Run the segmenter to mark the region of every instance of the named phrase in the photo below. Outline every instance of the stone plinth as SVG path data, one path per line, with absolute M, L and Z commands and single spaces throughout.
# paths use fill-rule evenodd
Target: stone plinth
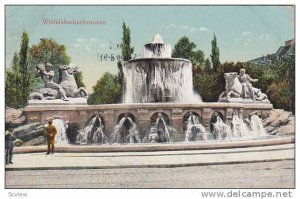
M 63 120 L 78 123 L 81 128 L 85 126 L 90 120 L 93 117 L 97 114 L 102 116 L 105 124 L 105 133 L 109 136 L 113 131 L 114 126 L 118 123 L 118 119 L 121 114 L 130 113 L 134 118 L 141 134 L 144 135 L 149 129 L 151 118 L 153 115 L 159 112 L 163 112 L 167 115 L 171 125 L 177 130 L 179 136 L 175 136 L 181 140 L 173 140 L 176 141 L 183 141 L 184 136 L 180 136 L 183 134 L 183 124 L 184 116 L 192 112 L 196 112 L 200 117 L 204 126 L 208 130 L 210 130 L 211 120 L 216 112 L 220 115 L 227 124 L 231 122 L 233 114 L 237 114 L 246 118 L 250 116 L 254 112 L 261 114 L 272 110 L 273 108 L 272 104 L 266 103 L 229 103 L 217 102 L 213 103 L 200 103 L 196 104 L 180 103 L 152 103 L 120 104 L 94 105 L 74 104 L 66 103 L 65 105 L 61 104 L 47 104 L 42 105 L 39 103 L 35 104 L 31 104 L 24 109 L 27 117 L 27 123 L 40 122 L 45 124 L 50 117 L 61 117 Z
M 86 105 L 87 103 L 87 98 L 83 97 L 81 98 L 68 98 L 68 101 L 65 101 L 61 99 L 45 100 L 28 100 L 29 107 L 30 106 L 54 106 L 52 105 L 56 106 L 63 105 L 61 106 L 70 105 Z
M 270 104 L 270 101 L 269 100 L 255 101 L 251 99 L 247 98 L 246 99 L 242 98 L 232 98 L 228 99 L 224 98 L 219 100 L 221 101 L 220 102 L 238 103 L 242 103 L 255 104 Z

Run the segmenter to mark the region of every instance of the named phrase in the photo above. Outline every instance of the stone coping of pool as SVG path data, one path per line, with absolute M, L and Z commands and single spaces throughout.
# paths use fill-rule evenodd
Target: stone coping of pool
M 61 99 L 45 100 L 28 100 L 29 107 L 30 106 L 37 106 L 60 105 L 64 105 L 62 106 L 69 105 L 86 105 L 87 103 L 87 98 L 85 97 L 81 97 L 83 98 L 68 98 L 68 101 L 65 101 Z
M 183 142 L 165 143 L 152 143 L 130 144 L 116 144 L 108 145 L 110 144 L 96 145 L 81 145 L 57 144 L 55 148 L 55 152 L 72 153 L 82 153 L 113 152 L 137 152 L 160 151 L 167 151 L 190 150 L 206 150 L 219 149 L 242 148 L 265 146 L 281 145 L 285 144 L 294 143 L 296 139 L 293 137 L 271 137 L 266 138 L 247 140 L 221 141 L 213 141 L 191 142 L 187 143 Z M 14 153 L 18 154 L 23 153 L 32 153 L 45 152 L 47 147 L 45 144 L 41 146 L 36 146 L 14 147 Z
M 258 104 L 270 104 L 270 101 L 269 100 L 255 101 L 254 101 L 250 99 L 236 98 L 232 98 L 228 99 L 222 99 L 218 102 L 222 102 L 237 103 L 243 103 Z
M 101 110 L 105 110 L 109 109 L 113 110 L 118 109 L 136 109 L 153 108 L 157 109 L 172 108 L 236 108 L 253 109 L 268 110 L 273 109 L 273 105 L 268 103 L 235 103 L 217 102 L 213 102 L 191 103 L 143 103 L 111 104 L 95 105 L 73 104 L 66 103 L 60 104 L 61 103 L 44 104 L 35 103 L 37 104 L 31 104 L 25 108 L 25 111 L 31 111 L 54 110 L 95 110 L 93 109 Z

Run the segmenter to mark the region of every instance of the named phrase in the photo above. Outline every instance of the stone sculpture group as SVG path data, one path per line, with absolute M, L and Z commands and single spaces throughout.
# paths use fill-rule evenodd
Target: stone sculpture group
M 225 86 L 225 90 L 219 97 L 219 101 L 224 102 L 229 101 L 230 103 L 230 100 L 235 98 L 241 101 L 245 100 L 254 101 L 262 101 L 269 102 L 266 94 L 261 92 L 261 90 L 252 86 L 252 82 L 256 82 L 259 80 L 257 79 L 252 79 L 249 75 L 245 73 L 245 69 L 240 69 L 240 73 L 238 75 L 236 72 L 232 72 L 226 73 L 224 75 L 226 84 Z
M 70 65 L 64 65 L 59 68 L 59 82 L 58 84 L 54 82 L 54 75 L 55 75 L 52 64 L 48 63 L 45 66 L 41 64 L 37 65 L 36 69 L 36 77 L 40 77 L 43 81 L 45 87 L 43 88 L 33 90 L 29 95 L 28 100 L 46 100 L 61 99 L 65 101 L 69 101 L 68 97 L 69 98 L 87 97 L 87 92 L 84 87 L 78 88 L 74 75 L 74 74 L 78 72 L 78 68 Z

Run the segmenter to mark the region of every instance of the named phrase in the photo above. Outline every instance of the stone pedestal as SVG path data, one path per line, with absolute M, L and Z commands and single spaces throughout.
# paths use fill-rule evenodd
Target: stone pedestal
M 202 124 L 209 133 L 210 129 L 210 123 L 212 115 L 211 116 L 212 112 L 212 109 L 210 108 L 203 108 L 202 117 Z
M 182 132 L 183 130 L 183 120 L 182 109 L 178 108 L 174 108 L 173 110 L 172 108 L 172 114 L 171 118 L 172 117 L 171 119 L 172 123 L 171 121 L 172 126 L 176 129 L 178 133 L 184 133 Z

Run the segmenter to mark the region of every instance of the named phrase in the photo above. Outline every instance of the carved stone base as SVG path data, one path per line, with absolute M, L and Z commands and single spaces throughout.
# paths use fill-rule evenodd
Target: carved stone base
M 136 104 L 116 104 L 94 105 L 81 105 L 73 104 L 77 101 L 70 101 L 74 103 L 64 102 L 61 100 L 48 100 L 47 104 L 42 101 L 35 101 L 36 103 L 26 107 L 25 111 L 28 123 L 40 122 L 42 124 L 46 124 L 49 118 L 54 118 L 58 117 L 71 123 L 77 123 L 81 128 L 85 127 L 90 120 L 97 114 L 103 119 L 106 135 L 110 136 L 118 122 L 118 118 L 127 113 L 131 114 L 134 118 L 142 138 L 149 132 L 151 124 L 151 118 L 156 114 L 160 112 L 164 113 L 170 122 L 171 126 L 177 131 L 176 135 L 172 141 L 184 141 L 185 138 L 183 128 L 184 116 L 192 111 L 198 114 L 202 121 L 202 125 L 206 128 L 207 132 L 211 132 L 211 122 L 216 112 L 217 114 L 222 115 L 223 121 L 229 124 L 231 122 L 233 114 L 239 114 L 241 117 L 248 118 L 250 114 L 256 111 L 260 114 L 271 111 L 273 108 L 272 104 L 268 103 L 224 103 L 220 102 L 191 104 L 180 103 L 158 103 Z M 58 104 L 49 104 L 57 101 Z M 82 98 L 78 98 L 74 100 L 82 100 Z

